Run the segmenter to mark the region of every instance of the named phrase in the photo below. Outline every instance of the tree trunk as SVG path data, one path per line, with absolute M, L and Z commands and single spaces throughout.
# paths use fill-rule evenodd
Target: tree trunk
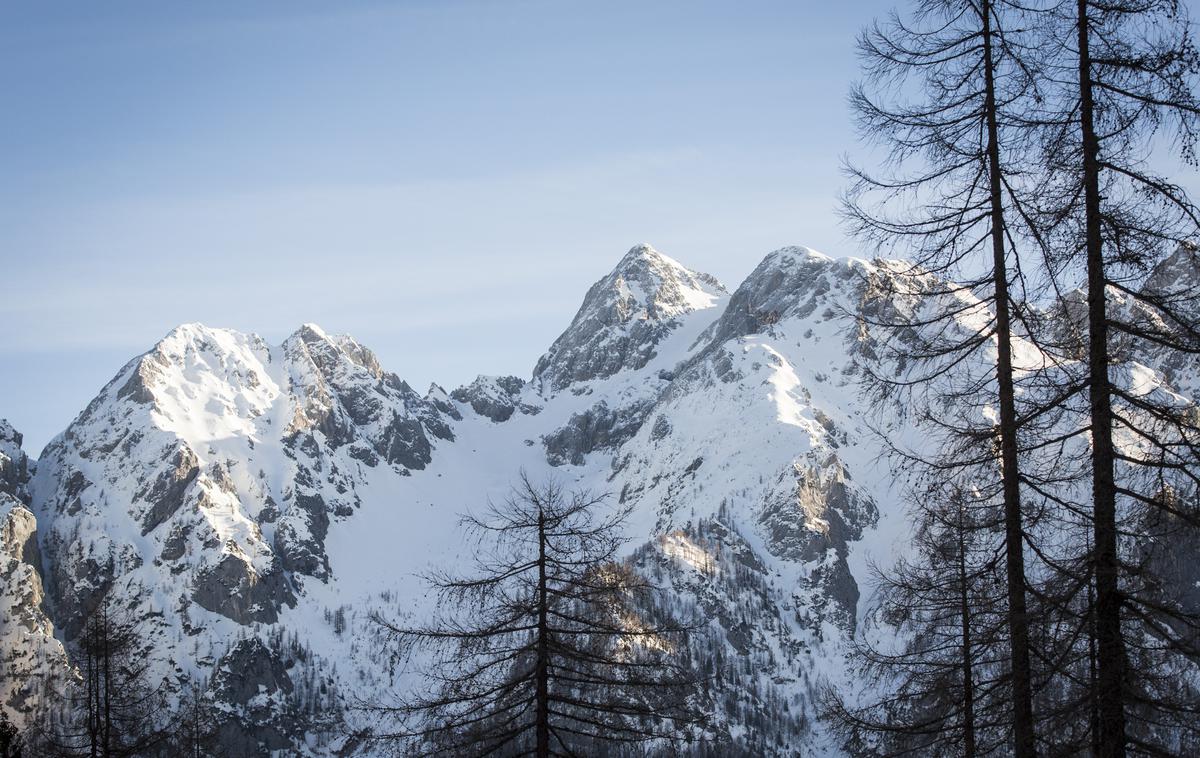
M 107 610 L 107 597 L 100 606 L 101 622 L 100 636 L 101 672 L 101 686 L 100 690 L 103 700 L 103 718 L 102 725 L 103 757 L 108 758 L 114 754 L 111 702 L 113 696 L 111 663 L 112 653 L 112 635 Z
M 548 625 L 548 599 L 546 569 L 546 547 L 545 516 L 543 511 L 539 508 L 538 525 L 539 555 L 538 564 L 538 634 L 536 672 L 536 758 L 550 758 L 549 703 L 548 682 L 549 674 Z
M 84 651 L 87 680 L 87 715 L 90 758 L 99 758 L 100 752 L 100 710 L 99 673 L 95 653 L 94 629 L 84 628 L 84 641 L 91 649 Z
M 1089 663 L 1089 728 L 1093 758 L 1098 758 L 1101 752 L 1100 743 L 1100 722 L 1097 698 L 1097 660 L 1094 585 L 1094 570 L 1088 576 L 1087 603 Z M 1089 538 L 1088 550 L 1090 554 L 1091 547 Z
M 104 702 L 104 719 L 103 723 L 104 745 L 104 757 L 108 758 L 113 755 L 114 747 L 111 706 L 112 692 L 111 681 L 111 656 L 108 647 L 108 632 L 106 623 L 104 632 L 103 665 L 103 682 L 102 691 Z
M 1006 552 L 1006 565 L 1013 707 L 1014 753 L 1017 758 L 1031 758 L 1037 753 L 1033 726 L 1031 670 L 1023 552 L 1023 532 L 1018 463 L 1017 427 L 1011 341 L 1011 324 L 1004 233 L 1005 228 L 1001 179 L 992 39 L 992 1 L 983 0 L 981 12 L 983 29 L 987 155 L 990 178 L 991 231 L 997 341 L 997 358 L 996 367 L 1000 412 L 1001 473 L 1003 490 Z
M 1096 603 L 1097 685 L 1096 697 L 1100 727 L 1099 742 L 1101 756 L 1112 758 L 1125 755 L 1125 727 L 1122 684 L 1125 653 L 1121 634 L 1116 531 L 1116 503 L 1111 398 L 1109 379 L 1108 328 L 1106 309 L 1106 274 L 1103 256 L 1099 180 L 1099 142 L 1095 131 L 1087 0 L 1077 0 L 1080 104 L 1083 155 L 1089 336 L 1089 394 L 1093 468 L 1092 477 Z
M 973 684 L 969 596 L 968 598 L 964 531 L 965 527 L 962 516 L 962 505 L 960 501 L 960 513 L 958 528 L 958 560 L 960 592 L 960 610 L 962 657 L 963 695 L 963 708 L 964 758 L 974 758 L 976 751 L 974 716 L 974 688 Z

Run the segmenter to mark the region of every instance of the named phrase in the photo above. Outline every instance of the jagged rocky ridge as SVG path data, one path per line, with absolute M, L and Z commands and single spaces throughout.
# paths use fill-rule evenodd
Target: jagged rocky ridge
M 70 678 L 65 652 L 99 599 L 107 593 L 134 606 L 168 687 L 201 680 L 223 709 L 222 741 L 242 755 L 354 753 L 361 745 L 332 728 L 348 698 L 378 698 L 404 683 L 384 661 L 370 611 L 419 615 L 430 601 L 413 573 L 466 556 L 456 522 L 462 512 L 504 492 L 519 470 L 602 491 L 636 507 L 630 546 L 634 564 L 668 588 L 669 611 L 701 610 L 711 621 L 695 652 L 721 685 L 707 697 L 725 754 L 786 755 L 830 748 L 813 704 L 817 686 L 844 678 L 843 648 L 870 604 L 863 581 L 868 557 L 886 561 L 908 533 L 898 494 L 868 424 L 857 380 L 865 362 L 878 362 L 868 321 L 883 309 L 916 307 L 885 295 L 896 264 L 827 257 L 801 247 L 771 252 L 731 295 L 716 281 L 640 244 L 589 290 L 575 319 L 538 362 L 530 379 L 484 376 L 448 394 L 436 385 L 420 396 L 356 341 L 306 325 L 278 346 L 228 330 L 185 324 L 124 367 L 34 465 L 26 462 L 15 433 L 0 426 L 0 602 L 6 653 L 0 695 L 19 718 Z M 1193 251 L 1181 252 L 1165 282 L 1199 272 Z M 1195 381 L 1194 367 L 1171 365 L 1159 381 Z M 352 730 L 372 727 L 352 711 L 343 714 Z

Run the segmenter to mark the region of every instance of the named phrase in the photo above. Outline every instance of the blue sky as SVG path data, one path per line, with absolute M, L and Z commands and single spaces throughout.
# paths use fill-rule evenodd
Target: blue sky
M 49 2 L 0 4 L 0 86 L 6 116 L 0 122 L 0 321 L 0 413 L 25 432 L 30 453 L 61 431 L 126 360 L 147 349 L 177 323 L 193 321 L 256 332 L 277 343 L 305 321 L 354 335 L 377 352 L 385 365 L 422 389 L 432 380 L 451 388 L 482 372 L 528 375 L 537 358 L 570 320 L 588 286 L 641 240 L 734 286 L 770 249 L 800 243 L 834 254 L 865 254 L 845 239 L 834 217 L 842 154 L 859 152 L 844 97 L 858 70 L 852 42 L 859 28 L 892 3 L 728 2 L 291 2 Z

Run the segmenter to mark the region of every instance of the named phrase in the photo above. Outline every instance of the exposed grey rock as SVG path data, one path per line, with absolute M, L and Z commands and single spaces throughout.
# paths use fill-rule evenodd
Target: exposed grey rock
M 833 550 L 827 554 L 826 560 L 813 568 L 811 573 L 797 589 L 799 594 L 812 599 L 810 605 L 798 617 L 798 621 L 812 630 L 818 637 L 822 636 L 822 623 L 829 622 L 850 636 L 855 633 L 857 618 L 857 605 L 860 595 L 858 585 L 851 573 L 843 551 Z
M 225 756 L 346 755 L 330 748 L 329 739 L 340 733 L 342 701 L 328 663 L 316 656 L 293 635 L 286 635 L 280 630 L 272 630 L 263 637 L 253 636 L 236 640 L 214 665 L 209 697 L 218 704 L 218 738 Z
M 353 445 L 353 456 L 373 467 L 380 460 L 412 470 L 422 470 L 432 459 L 431 437 L 451 442 L 455 437 L 446 417 L 455 418 L 442 409 L 450 404 L 421 398 L 408 384 L 395 375 L 382 370 L 373 353 L 347 336 L 329 337 L 312 325 L 305 325 L 285 342 L 284 350 L 292 361 L 313 366 L 317 381 L 314 387 L 297 387 L 297 394 L 306 398 L 302 418 L 292 424 L 297 436 L 307 428 L 316 428 L 331 448 Z
M 457 421 L 463 418 L 457 408 L 451 400 L 451 398 L 441 386 L 432 382 L 426 394 L 423 399 L 429 406 L 444 416 Z
M 162 550 L 160 554 L 160 558 L 165 561 L 174 561 L 184 556 L 186 552 L 189 531 L 186 527 L 176 524 L 168 536 L 164 541 Z
M 713 346 L 719 346 L 732 339 L 762 332 L 785 318 L 806 318 L 827 304 L 825 297 L 831 290 L 834 280 L 851 281 L 864 275 L 841 261 L 837 261 L 803 247 L 788 247 L 770 253 L 733 293 L 721 317 L 710 327 L 702 338 Z
M 768 549 L 776 556 L 804 565 L 815 566 L 804 588 L 805 594 L 821 599 L 812 609 L 809 622 L 815 631 L 823 621 L 830 621 L 852 634 L 854 630 L 859 590 L 846 562 L 849 542 L 861 539 L 863 530 L 878 521 L 878 508 L 870 497 L 853 487 L 841 462 L 834 456 L 821 467 L 796 465 L 794 485 L 790 492 L 786 488 L 765 504 L 759 517 L 766 533 Z
M 90 487 L 91 483 L 81 471 L 71 469 L 60 490 L 60 497 L 59 504 L 60 508 L 70 515 L 77 513 L 82 507 L 82 493 Z
M 233 554 L 225 554 L 216 564 L 197 574 L 191 598 L 201 607 L 245 625 L 255 622 L 274 623 L 278 617 L 278 609 L 285 605 L 295 606 L 295 597 L 283 574 L 275 569 L 260 576 L 246 561 Z
M 498 423 L 506 421 L 517 411 L 532 416 L 541 410 L 538 406 L 521 402 L 521 395 L 526 383 L 520 378 L 513 376 L 490 377 L 480 375 L 469 385 L 455 389 L 450 395 L 453 399 L 470 405 L 476 413 Z
M 27 488 L 30 477 L 30 463 L 27 456 L 22 449 L 23 436 L 12 427 L 7 420 L 0 419 L 0 493 L 6 493 L 23 503 L 29 504 L 29 494 Z
M 145 535 L 165 522 L 183 506 L 188 487 L 194 482 L 200 471 L 197 456 L 185 445 L 180 445 L 172 454 L 168 450 L 168 455 L 171 459 L 169 467 L 160 474 L 153 482 L 138 493 L 138 498 L 150 505 L 142 520 L 142 534 Z
M 582 465 L 587 454 L 597 450 L 615 448 L 635 435 L 654 405 L 653 401 L 642 401 L 612 410 L 604 400 L 585 411 L 571 416 L 567 424 L 555 432 L 542 438 L 548 461 L 551 465 L 558 466 L 565 464 Z
M 672 428 L 670 422 L 665 415 L 659 415 L 656 418 L 653 426 L 651 430 L 651 439 L 657 441 L 666 438 L 671 432 Z
M 116 572 L 116 564 L 111 545 L 107 540 L 97 541 L 98 545 L 80 545 L 76 537 L 66 544 L 52 538 L 42 543 L 45 550 L 46 586 L 55 624 L 66 641 L 75 640 L 89 616 L 112 586 Z
M 432 447 L 425 433 L 425 426 L 416 418 L 404 418 L 398 415 L 393 415 L 391 422 L 386 426 L 382 434 L 375 444 L 375 450 L 390 464 L 398 464 L 408 469 L 417 470 L 423 469 L 432 459 Z
M 1174 301 L 1186 307 L 1195 305 L 1200 294 L 1196 291 L 1200 288 L 1200 248 L 1195 243 L 1185 241 L 1179 245 L 1173 253 L 1157 264 L 1148 276 L 1141 288 L 1142 292 L 1149 295 Z
M 237 641 L 225 654 L 215 668 L 212 685 L 214 690 L 222 695 L 222 700 L 232 704 L 246 706 L 263 692 L 270 694 L 281 692 L 287 694 L 293 691 L 294 685 L 282 660 L 258 637 Z
M 129 374 L 129 378 L 117 392 L 117 398 L 127 399 L 135 403 L 152 406 L 155 400 L 151 387 L 162 373 L 162 369 L 166 361 L 161 355 L 155 352 L 151 352 L 139 359 L 135 370 Z
M 215 667 L 211 685 L 215 700 L 230 707 L 220 725 L 219 741 L 230 755 L 263 755 L 292 747 L 292 739 L 302 726 L 294 714 L 288 714 L 283 706 L 296 687 L 280 655 L 257 638 L 253 637 L 235 643 L 222 657 Z
M 35 631 L 39 628 L 33 611 L 40 610 L 43 597 L 40 573 L 41 558 L 36 536 L 36 521 L 32 513 L 8 493 L 0 493 L 0 583 L 24 597 L 12 607 L 22 612 L 9 618 L 9 622 L 18 624 L 28 631 Z M 16 575 L 29 569 L 24 578 Z
M 36 705 L 41 692 L 55 693 L 67 676 L 67 659 L 61 644 L 54 636 L 54 629 L 45 606 L 36 520 L 32 512 L 8 492 L 0 492 L 0 707 L 6 706 L 19 714 L 28 715 Z
M 785 248 L 768 255 L 732 294 L 728 305 L 721 317 L 711 328 L 711 342 L 721 344 L 733 338 L 761 332 L 787 315 L 805 317 L 817 308 L 819 295 L 829 290 L 829 284 L 825 279 L 833 262 L 804 248 Z
M 285 570 L 321 578 L 327 577 L 329 571 L 328 560 L 324 550 L 324 544 L 329 525 L 328 507 L 321 495 L 299 493 L 294 497 L 293 508 L 295 516 L 281 523 L 276 532 L 275 545 L 282 565 Z M 299 521 L 302 528 L 296 528 Z

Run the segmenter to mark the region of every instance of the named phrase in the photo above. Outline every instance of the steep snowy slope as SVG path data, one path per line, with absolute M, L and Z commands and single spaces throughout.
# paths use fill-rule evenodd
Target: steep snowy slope
M 589 290 L 576 317 L 536 365 L 530 378 L 482 377 L 449 393 L 436 386 L 420 396 L 349 337 L 332 337 L 309 324 L 275 347 L 252 335 L 194 325 L 181 326 L 122 370 L 39 459 L 29 490 L 57 635 L 68 645 L 104 594 L 132 603 L 167 687 L 205 680 L 227 716 L 221 738 L 245 754 L 350 751 L 361 745 L 331 729 L 341 704 L 379 699 L 412 682 L 401 660 L 388 657 L 367 614 L 420 615 L 430 601 L 416 574 L 432 565 L 454 567 L 469 555 L 457 525 L 460 514 L 504 493 L 519 471 L 602 492 L 635 506 L 629 553 L 640 569 L 668 588 L 673 610 L 702 610 L 710 626 L 696 641 L 698 655 L 723 684 L 709 695 L 717 739 L 738 741 L 750 755 L 784 755 L 828 747 L 812 706 L 816 685 L 844 677 L 843 645 L 863 616 L 867 557 L 885 561 L 908 534 L 897 492 L 871 424 L 900 426 L 900 409 L 868 410 L 856 382 L 865 365 L 880 371 L 867 319 L 882 309 L 918 307 L 885 295 L 896 264 L 831 258 L 801 247 L 773 251 L 734 292 L 645 245 L 638 245 Z M 351 710 L 344 715 L 353 730 L 378 726 Z

